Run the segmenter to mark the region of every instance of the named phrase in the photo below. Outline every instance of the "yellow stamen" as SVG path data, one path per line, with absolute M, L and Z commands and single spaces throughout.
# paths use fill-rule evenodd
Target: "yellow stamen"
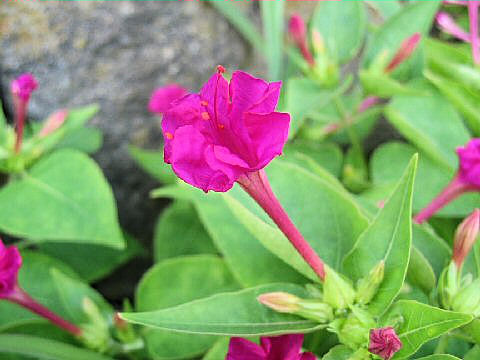
M 199 103 L 203 106 L 208 106 L 208 102 L 207 101 L 203 101 L 203 100 Z
M 224 129 L 225 126 L 222 124 L 218 124 L 218 128 L 220 129 Z
M 165 135 L 167 139 L 172 140 L 173 138 L 173 134 L 169 132 L 166 132 Z
M 201 115 L 202 119 L 205 120 L 209 120 L 210 118 L 209 114 L 206 112 L 202 112 Z

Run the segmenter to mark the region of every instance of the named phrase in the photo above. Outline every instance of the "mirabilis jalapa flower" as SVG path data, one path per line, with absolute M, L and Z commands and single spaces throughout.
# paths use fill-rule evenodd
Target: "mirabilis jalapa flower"
M 370 337 L 369 352 L 370 352 L 379 356 L 384 360 L 388 360 L 392 358 L 394 354 L 400 350 L 402 346 L 402 342 L 400 340 L 392 327 L 384 327 L 386 328 L 372 329 L 370 332 Z
M 260 340 L 260 345 L 257 344 L 245 339 L 236 337 L 231 338 L 227 355 L 225 360 L 316 360 L 315 355 L 309 352 L 301 353 L 301 348 L 304 336 L 301 334 L 293 334 L 291 335 L 285 335 L 274 337 L 262 337 Z
M 206 192 L 211 191 L 224 192 L 230 190 L 236 181 L 268 214 L 321 279 L 325 278 L 324 264 L 292 222 L 273 193 L 263 168 L 274 158 L 282 153 L 282 149 L 288 137 L 290 114 L 275 111 L 281 88 L 281 82 L 268 83 L 261 79 L 256 78 L 243 71 L 235 71 L 229 84 L 223 76 L 225 69 L 219 65 L 217 71 L 202 88 L 199 93 L 189 94 L 174 102 L 163 117 L 162 128 L 165 141 L 164 154 L 165 162 L 171 164 L 174 172 L 184 181 Z
M 430 204 L 420 211 L 413 219 L 418 223 L 422 223 L 428 219 L 439 210 L 465 192 L 480 191 L 480 138 L 476 138 L 469 141 L 465 146 L 457 148 L 457 154 L 459 158 L 459 167 L 457 173 L 453 179 L 436 198 L 432 200 Z
M 82 334 L 82 330 L 78 327 L 55 314 L 37 302 L 26 293 L 18 284 L 18 272 L 22 264 L 22 259 L 18 249 L 14 246 L 6 247 L 0 238 L 0 298 L 17 304 L 45 318 L 55 325 L 67 331 L 75 336 L 79 336 Z

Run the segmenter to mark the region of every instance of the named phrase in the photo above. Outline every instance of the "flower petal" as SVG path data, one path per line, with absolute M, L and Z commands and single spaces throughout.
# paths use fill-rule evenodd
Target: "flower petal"
M 160 114 L 165 113 L 170 107 L 173 102 L 187 94 L 187 92 L 184 88 L 177 84 L 170 84 L 163 87 L 157 88 L 152 94 L 150 98 L 148 106 L 148 110 L 153 113 Z
M 252 170 L 260 169 L 264 167 L 276 156 L 282 153 L 283 147 L 288 138 L 288 134 L 290 119 L 290 115 L 287 113 L 274 112 L 269 114 L 259 114 L 249 113 L 245 114 L 244 119 L 245 125 L 248 131 L 249 136 L 252 142 L 252 146 L 255 150 L 258 162 Z
M 229 348 L 226 358 L 226 360 L 262 360 L 266 359 L 265 353 L 262 348 L 258 345 L 248 340 L 242 338 L 236 337 L 232 337 L 230 341 Z
M 303 352 L 305 353 L 301 354 L 300 360 L 316 360 L 316 356 L 313 353 L 309 352 Z
M 270 351 L 267 356 L 267 360 L 276 360 L 280 359 L 285 360 L 298 360 L 302 345 L 304 337 L 303 334 L 290 334 L 274 337 L 270 337 L 271 347 Z
M 230 175 L 218 169 L 212 169 L 206 161 L 205 154 L 212 145 L 208 143 L 206 139 L 199 130 L 192 125 L 187 125 L 177 129 L 171 142 L 171 162 L 173 171 L 184 181 L 206 192 L 210 190 L 224 192 L 230 189 L 236 179 L 228 176 Z
M 210 117 L 217 124 L 221 124 L 225 125 L 225 118 L 228 110 L 229 100 L 229 94 L 228 83 L 222 75 L 223 74 L 216 72 L 202 88 L 199 95 L 201 99 L 203 108 L 208 112 Z

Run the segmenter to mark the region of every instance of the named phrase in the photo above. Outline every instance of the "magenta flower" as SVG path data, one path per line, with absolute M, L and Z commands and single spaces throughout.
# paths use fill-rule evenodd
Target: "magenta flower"
M 31 94 L 38 86 L 37 82 L 33 75 L 29 73 L 25 73 L 14 79 L 11 83 L 11 91 L 14 96 L 17 96 L 24 101 L 27 102 L 29 101 Z
M 173 103 L 171 108 L 164 114 L 162 125 L 165 142 L 165 161 L 171 164 L 174 172 L 184 181 L 207 192 L 211 190 L 221 192 L 228 191 L 241 176 L 264 168 L 275 156 L 280 155 L 288 136 L 290 116 L 286 113 L 275 112 L 281 86 L 281 82 L 268 83 L 241 71 L 235 71 L 229 84 L 222 75 L 222 67 L 203 87 L 199 94 L 190 94 Z
M 176 100 L 186 95 L 187 93 L 186 89 L 177 84 L 170 84 L 163 87 L 157 88 L 152 94 L 149 101 L 148 108 L 149 111 L 156 114 L 163 114 L 169 109 L 171 104 Z
M 475 191 L 480 191 L 480 138 L 476 138 L 471 140 L 470 140 L 466 146 L 457 148 L 457 152 L 459 159 L 459 168 L 456 175 L 453 179 L 435 199 L 415 216 L 414 219 L 417 223 L 421 223 L 429 219 L 432 215 L 462 194 L 466 192 Z
M 17 248 L 15 246 L 5 247 L 5 246 L 0 238 L 0 298 L 4 298 L 11 294 L 14 290 L 16 286 L 17 282 L 18 272 L 22 264 L 22 259 L 19 253 Z
M 294 334 L 292 335 L 285 335 L 274 337 L 262 337 L 260 340 L 260 345 L 254 343 L 248 340 L 242 338 L 236 337 L 231 338 L 227 355 L 225 360 L 316 360 L 315 354 L 308 352 L 301 353 L 301 348 L 304 336 L 301 334 Z
M 16 153 L 20 152 L 21 147 L 23 138 L 23 133 L 26 114 L 27 109 L 29 100 L 32 92 L 36 89 L 38 85 L 36 80 L 31 73 L 26 73 L 21 75 L 17 78 L 12 81 L 10 87 L 14 102 L 15 112 L 16 137 L 15 146 L 15 151 Z
M 289 32 L 292 39 L 302 54 L 304 58 L 309 64 L 311 66 L 315 65 L 315 62 L 311 53 L 308 47 L 307 36 L 307 29 L 304 21 L 302 17 L 297 14 L 293 14 L 290 18 L 288 26 Z
M 368 349 L 370 353 L 380 356 L 382 359 L 387 360 L 391 359 L 395 353 L 399 351 L 402 347 L 402 343 L 392 327 L 384 327 L 386 328 L 372 329 L 370 332 L 370 341 Z

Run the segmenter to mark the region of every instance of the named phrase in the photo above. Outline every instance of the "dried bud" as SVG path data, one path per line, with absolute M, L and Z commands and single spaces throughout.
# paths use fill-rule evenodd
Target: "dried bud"
M 355 291 L 350 283 L 330 268 L 326 266 L 326 273 L 324 285 L 324 301 L 328 304 L 335 309 L 345 309 L 352 305 L 356 296 Z
M 453 250 L 453 259 L 458 269 L 460 269 L 464 261 L 469 253 L 475 242 L 479 233 L 480 227 L 480 209 L 475 209 L 458 227 L 455 234 Z
M 391 359 L 395 353 L 399 351 L 402 347 L 402 343 L 392 327 L 384 327 L 386 328 L 372 329 L 370 332 L 370 341 L 368 349 L 371 353 L 380 356 L 382 359 L 387 360 Z
M 385 265 L 384 261 L 380 261 L 370 272 L 366 277 L 359 280 L 357 286 L 357 292 L 356 299 L 357 303 L 362 304 L 368 304 L 373 298 L 376 294 L 379 287 L 383 280 L 384 276 L 384 271 Z
M 68 115 L 68 110 L 62 109 L 64 110 L 59 110 L 55 112 L 48 117 L 39 133 L 39 137 L 44 137 L 50 134 L 62 126 Z
M 20 99 L 25 102 L 28 102 L 32 92 L 38 87 L 38 83 L 33 75 L 29 73 L 25 73 L 14 79 L 11 83 L 11 91 L 14 96 Z
M 416 33 L 411 36 L 405 40 L 404 40 L 399 49 L 385 69 L 386 74 L 387 73 L 391 72 L 407 59 L 409 58 L 416 48 L 418 44 L 421 39 L 421 33 Z
M 293 313 L 299 310 L 298 302 L 301 300 L 297 296 L 283 292 L 274 292 L 270 293 L 266 293 L 261 295 L 257 298 L 259 302 L 268 307 L 278 312 L 287 313 Z

